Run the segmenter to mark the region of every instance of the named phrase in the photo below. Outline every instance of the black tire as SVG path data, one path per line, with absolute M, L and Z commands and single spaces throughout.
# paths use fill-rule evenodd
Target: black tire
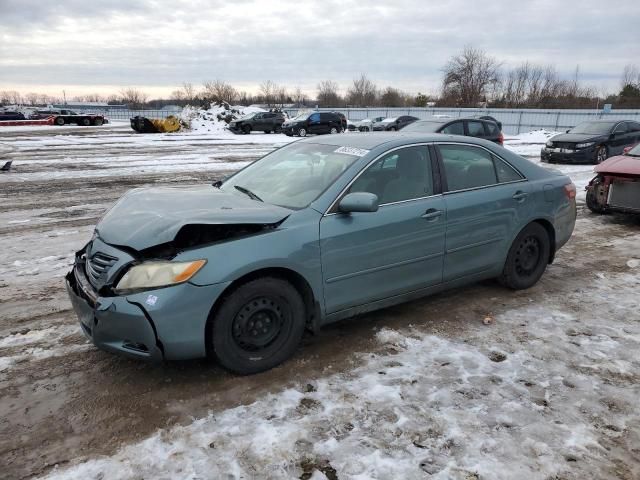
M 297 133 L 300 137 L 306 137 L 307 133 L 306 128 L 303 127 L 299 129 Z
M 389 131 L 397 131 L 397 128 L 395 127 L 391 127 L 390 126 Z
M 103 123 L 103 119 L 101 118 L 95 118 L 93 122 L 94 125 L 97 126 L 101 126 Z
M 243 133 L 246 134 L 250 134 L 251 132 L 251 126 L 249 125 L 244 125 L 242 128 Z
M 335 127 L 331 127 L 330 132 L 328 133 L 332 134 L 336 134 L 338 133 L 338 129 Z
M 88 118 L 83 118 L 78 122 L 83 126 L 90 126 L 91 124 L 91 119 L 87 117 Z
M 264 133 L 266 134 L 270 134 L 271 132 L 271 130 L 265 130 Z
M 55 121 L 56 125 L 57 125 L 61 126 L 65 124 L 65 119 L 62 117 L 56 117 Z
M 534 222 L 526 226 L 517 236 L 510 249 L 501 275 L 498 279 L 502 285 L 515 290 L 527 289 L 537 283 L 546 269 L 550 256 L 550 243 L 549 234 L 543 226 Z
M 301 341 L 305 327 L 306 309 L 301 296 L 291 284 L 284 280 L 272 277 L 265 277 L 248 282 L 232 292 L 212 314 L 208 340 L 213 354 L 224 368 L 242 375 L 257 373 L 273 368 L 289 358 L 294 353 Z
M 608 158 L 608 154 L 607 147 L 603 145 L 600 146 L 595 149 L 595 155 L 594 159 L 596 165 L 601 163 Z

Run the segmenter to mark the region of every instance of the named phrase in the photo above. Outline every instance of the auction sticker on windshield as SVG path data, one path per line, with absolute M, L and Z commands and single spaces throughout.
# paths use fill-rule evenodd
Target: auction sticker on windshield
M 334 153 L 339 153 L 356 156 L 361 157 L 369 153 L 369 150 L 352 147 L 348 147 L 344 146 L 335 150 Z

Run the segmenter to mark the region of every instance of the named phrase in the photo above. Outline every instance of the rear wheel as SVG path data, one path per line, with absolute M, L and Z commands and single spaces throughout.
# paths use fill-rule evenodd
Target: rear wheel
M 60 125 L 60 126 L 65 124 L 65 119 L 62 117 L 56 117 L 55 121 L 56 125 Z
M 550 256 L 550 241 L 548 233 L 543 226 L 538 223 L 530 223 L 518 235 L 510 248 L 504 268 L 499 280 L 504 286 L 516 290 L 529 288 L 538 282 L 545 270 Z
M 395 131 L 398 129 L 395 127 L 391 127 L 390 126 L 389 131 Z
M 289 358 L 297 348 L 303 336 L 305 324 L 305 306 L 300 294 L 291 284 L 284 280 L 272 277 L 266 277 L 251 281 L 241 286 L 229 295 L 213 315 L 208 341 L 215 356 L 223 367 L 238 374 L 251 374 L 271 369 Z
M 607 148 L 604 146 L 600 146 L 596 149 L 595 156 L 595 164 L 599 164 L 606 160 L 608 156 Z
M 270 134 L 271 132 L 271 130 L 265 130 L 264 133 L 266 134 Z
M 79 122 L 84 126 L 90 126 L 91 124 L 91 119 L 89 118 L 84 118 Z
M 305 128 L 300 128 L 298 131 L 298 135 L 301 137 L 305 137 L 307 134 L 307 132 Z
M 335 127 L 331 127 L 330 132 L 330 134 L 336 134 L 338 133 L 338 129 Z

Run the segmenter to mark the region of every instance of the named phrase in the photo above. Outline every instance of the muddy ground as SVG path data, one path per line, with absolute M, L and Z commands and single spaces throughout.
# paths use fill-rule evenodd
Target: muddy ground
M 0 477 L 8 479 L 28 478 L 49 472 L 55 466 L 116 452 L 121 447 L 147 437 L 158 429 L 191 422 L 195 418 L 252 401 L 289 386 L 303 385 L 332 373 L 353 370 L 361 360 L 354 352 L 381 351 L 386 347 L 375 340 L 376 333 L 382 326 L 400 330 L 410 325 L 420 332 L 459 342 L 479 343 L 478 330 L 490 330 L 506 351 L 532 348 L 525 328 L 513 332 L 513 326 L 496 322 L 484 326 L 483 319 L 528 305 L 559 304 L 579 318 L 601 315 L 602 323 L 625 328 L 637 338 L 640 316 L 638 309 L 620 311 L 589 296 L 595 282 L 637 270 L 633 255 L 640 256 L 640 220 L 625 216 L 595 216 L 580 205 L 575 233 L 538 285 L 527 291 L 511 292 L 490 281 L 370 314 L 326 328 L 318 336 L 308 336 L 293 359 L 268 373 L 247 377 L 231 376 L 210 361 L 179 362 L 163 365 L 151 365 L 116 357 L 93 348 L 83 338 L 66 296 L 63 280 L 74 251 L 90 238 L 92 228 L 106 208 L 129 188 L 149 184 L 166 185 L 211 181 L 234 169 L 233 163 L 251 161 L 273 147 L 262 144 L 228 144 L 186 139 L 175 143 L 169 151 L 152 144 L 136 145 L 136 156 L 149 162 L 135 174 L 128 167 L 133 150 L 121 145 L 128 132 L 111 130 L 81 136 L 98 139 L 84 144 L 80 154 L 74 139 L 68 139 L 71 147 L 46 145 L 43 134 L 0 134 L 0 141 L 21 145 L 12 173 L 0 178 L 0 440 Z M 640 451 L 638 414 L 619 427 L 612 420 L 601 426 L 598 440 L 605 452 L 593 478 L 640 478 Z M 581 372 L 640 395 L 640 361 L 635 340 L 621 342 L 625 349 L 636 349 L 629 375 L 612 376 L 610 371 Z M 611 411 L 638 408 L 596 392 Z M 172 157 L 183 162 L 179 170 L 152 167 L 172 161 Z M 574 459 L 568 458 L 566 478 L 570 478 Z M 584 422 L 598 422 L 586 412 Z M 218 162 L 223 167 L 207 169 Z

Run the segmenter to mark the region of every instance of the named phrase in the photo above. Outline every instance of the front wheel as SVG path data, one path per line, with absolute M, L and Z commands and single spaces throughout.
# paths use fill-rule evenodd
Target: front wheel
M 246 125 L 242 127 L 242 132 L 243 130 L 244 134 L 250 134 L 251 132 L 251 126 L 247 125 Z
M 398 129 L 395 127 L 391 127 L 390 126 L 389 131 L 395 131 Z
M 600 146 L 596 149 L 595 156 L 595 164 L 599 164 L 606 160 L 608 156 L 607 148 L 604 146 Z
M 305 325 L 305 308 L 303 300 L 297 290 L 288 282 L 279 278 L 265 277 L 248 282 L 231 293 L 213 315 L 208 341 L 215 356 L 223 367 L 233 372 L 244 375 L 256 373 L 273 368 L 287 359 L 295 352 L 303 336 Z
M 538 282 L 545 270 L 550 256 L 550 241 L 548 233 L 543 226 L 538 223 L 531 223 L 520 232 L 514 241 L 510 249 L 499 281 L 506 287 L 516 290 L 529 288 Z
M 305 137 L 307 134 L 307 132 L 305 128 L 300 128 L 298 131 L 298 135 L 301 137 Z
M 56 125 L 57 125 L 61 126 L 65 124 L 65 119 L 62 117 L 57 117 L 55 120 Z
M 81 120 L 81 124 L 84 126 L 90 126 L 91 124 L 91 120 L 88 118 L 84 118 Z
M 602 177 L 599 176 L 593 180 L 588 187 L 586 194 L 586 205 L 592 213 L 603 214 L 607 213 L 606 202 L 606 191 Z
M 330 132 L 330 134 L 337 134 L 338 132 L 337 128 L 335 127 L 331 127 Z

